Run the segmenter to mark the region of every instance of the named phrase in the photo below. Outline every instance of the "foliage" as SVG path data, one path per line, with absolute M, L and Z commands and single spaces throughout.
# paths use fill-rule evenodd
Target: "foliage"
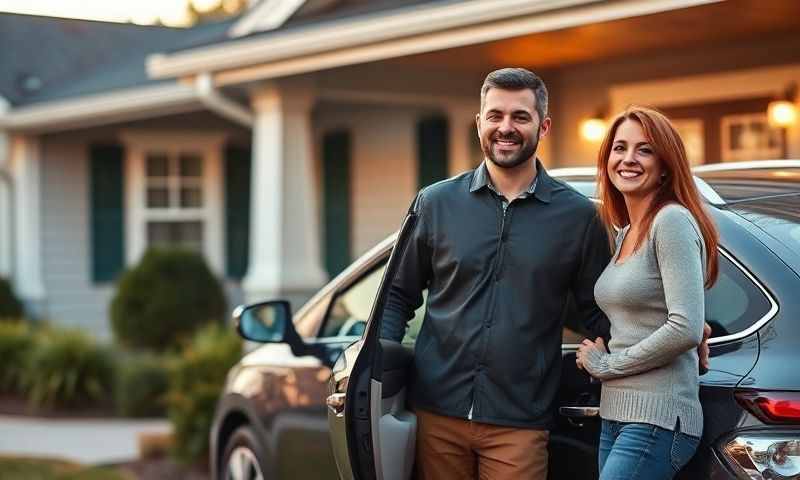
M 40 334 L 30 354 L 22 380 L 23 387 L 31 404 L 37 407 L 70 406 L 98 403 L 110 395 L 114 370 L 113 357 L 107 349 L 99 346 L 87 334 L 74 330 L 54 330 Z
M 14 293 L 8 280 L 0 277 L 0 319 L 16 319 L 21 317 L 23 313 L 23 309 L 21 303 Z
M 4 321 L 0 321 L 0 369 L 0 392 L 13 393 L 18 393 L 21 389 L 26 367 L 35 344 L 35 338 L 27 323 Z
M 166 395 L 169 383 L 169 371 L 165 358 L 146 353 L 124 355 L 117 363 L 116 381 L 114 385 L 114 392 L 116 411 L 121 415 L 131 417 L 152 417 L 166 415 Z
M 169 416 L 172 422 L 175 438 L 175 453 L 180 460 L 191 461 L 200 459 L 207 454 L 209 433 L 217 400 L 223 388 L 227 372 L 240 358 L 242 351 L 242 341 L 231 329 L 216 325 L 209 325 L 198 332 L 176 362 L 172 374 L 168 396 Z
M 133 478 L 114 469 L 97 467 L 88 468 L 66 461 L 24 457 L 14 457 L 0 456 L 0 480 L 16 480 L 20 479 L 33 480 L 127 480 Z
M 226 301 L 221 285 L 209 269 L 200 255 L 184 250 L 168 250 L 150 249 L 137 266 L 123 274 L 111 307 L 112 326 L 116 340 L 122 345 L 135 348 L 153 349 L 159 351 L 177 347 L 201 326 L 210 322 L 221 322 L 226 312 Z

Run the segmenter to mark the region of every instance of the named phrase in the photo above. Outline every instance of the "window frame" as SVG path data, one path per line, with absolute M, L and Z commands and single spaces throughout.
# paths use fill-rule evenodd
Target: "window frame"
M 125 218 L 125 251 L 126 265 L 135 265 L 147 249 L 147 224 L 152 221 L 171 222 L 202 221 L 202 252 L 212 271 L 221 277 L 225 271 L 225 247 L 223 172 L 222 165 L 225 134 L 206 132 L 162 130 L 157 131 L 124 131 L 120 135 L 126 149 L 124 172 L 125 196 L 124 200 Z M 202 208 L 147 208 L 148 178 L 146 174 L 147 155 L 154 153 L 166 153 L 171 162 L 174 157 L 176 162 L 181 153 L 197 154 L 201 157 L 202 181 Z

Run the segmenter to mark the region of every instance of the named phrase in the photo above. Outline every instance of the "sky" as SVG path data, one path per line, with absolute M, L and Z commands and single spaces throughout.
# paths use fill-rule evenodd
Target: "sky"
M 146 25 L 154 23 L 159 20 L 165 25 L 174 26 L 186 26 L 192 20 L 188 13 L 188 5 L 190 1 L 199 12 L 208 11 L 225 4 L 226 0 L 128 0 L 124 1 L 116 0 L 0 0 L 0 12 L 10 12 L 73 18 L 79 18 L 108 21 L 129 22 Z M 235 1 L 226 2 L 232 5 Z

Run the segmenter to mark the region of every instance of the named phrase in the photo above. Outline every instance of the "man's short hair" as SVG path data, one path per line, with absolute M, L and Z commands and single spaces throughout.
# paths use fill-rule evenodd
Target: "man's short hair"
M 503 68 L 492 72 L 488 74 L 481 88 L 481 112 L 483 109 L 487 92 L 492 88 L 496 88 L 506 90 L 520 90 L 529 89 L 534 92 L 536 100 L 535 108 L 539 116 L 540 123 L 546 117 L 548 110 L 548 92 L 546 86 L 540 77 L 528 70 L 523 68 Z

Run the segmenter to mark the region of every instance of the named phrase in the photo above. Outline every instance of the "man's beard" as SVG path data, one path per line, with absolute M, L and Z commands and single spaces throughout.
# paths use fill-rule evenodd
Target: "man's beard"
M 539 135 L 540 126 L 530 142 L 522 143 L 522 137 L 516 133 L 504 136 L 496 135 L 490 139 L 488 145 L 482 145 L 482 149 L 486 157 L 493 163 L 499 167 L 508 169 L 516 167 L 524 163 L 534 155 L 538 147 Z M 501 157 L 495 155 L 492 148 L 493 142 L 499 140 L 511 140 L 521 144 L 519 150 L 515 153 Z

